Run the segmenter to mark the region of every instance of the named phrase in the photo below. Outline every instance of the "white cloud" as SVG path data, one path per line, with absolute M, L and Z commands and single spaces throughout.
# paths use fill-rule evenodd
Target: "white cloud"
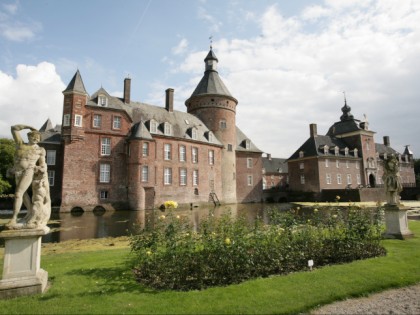
M 212 15 L 208 13 L 204 7 L 199 7 L 198 12 L 198 18 L 207 22 L 209 26 L 208 27 L 209 31 L 217 33 L 220 29 L 223 23 L 221 22 L 216 18 Z
M 346 91 L 348 102 L 356 119 L 362 119 L 365 112 L 369 118 L 370 128 L 377 132 L 376 141 L 381 142 L 384 135 L 390 135 L 394 149 L 402 151 L 405 144 L 411 144 L 414 151 L 420 152 L 420 144 L 416 135 L 420 133 L 420 126 L 414 117 L 420 117 L 420 91 L 417 86 L 420 78 L 420 2 L 407 0 L 401 1 L 384 0 L 378 1 L 328 1 L 323 5 L 306 7 L 300 15 L 287 17 L 282 14 L 278 5 L 268 7 L 259 20 L 260 33 L 264 36 L 244 39 L 219 39 L 212 45 L 219 60 L 219 72 L 231 93 L 238 99 L 237 124 L 256 144 L 260 149 L 280 157 L 289 157 L 309 136 L 309 123 L 317 123 L 319 134 L 325 134 L 330 126 L 340 118 L 343 101 L 342 91 Z M 194 76 L 196 85 L 200 79 L 196 77 L 204 70 L 202 60 L 207 51 L 190 53 L 178 70 L 187 72 Z
M 173 47 L 172 50 L 173 54 L 178 55 L 179 55 L 185 52 L 188 47 L 188 40 L 184 38 L 182 39 L 181 39 L 177 46 Z
M 66 87 L 57 73 L 54 65 L 47 62 L 42 62 L 35 66 L 31 66 L 21 64 L 16 67 L 16 78 L 12 76 L 0 71 L 0 112 L 2 113 L 0 119 L 0 137 L 11 137 L 10 132 L 10 126 L 16 124 L 25 124 L 30 125 L 36 128 L 40 128 L 49 117 L 54 124 L 61 124 L 61 118 L 63 98 L 62 92 Z

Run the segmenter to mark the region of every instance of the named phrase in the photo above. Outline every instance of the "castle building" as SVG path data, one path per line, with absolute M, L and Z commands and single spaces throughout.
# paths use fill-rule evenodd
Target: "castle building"
M 281 189 L 283 190 L 289 187 L 288 183 L 289 181 L 288 174 L 288 168 L 287 159 L 283 158 L 273 158 L 270 153 L 265 156 L 267 157 L 263 157 L 263 167 L 262 171 L 263 175 L 263 190 L 276 189 L 278 190 Z
M 400 164 L 400 172 L 403 187 L 410 187 L 415 186 L 414 161 L 412 153 L 407 146 L 403 154 L 399 153 L 390 146 L 389 136 L 384 137 L 384 144 L 374 143 L 374 132 L 370 130 L 368 122 L 355 119 L 351 113 L 351 109 L 345 100 L 340 121 L 334 123 L 329 129 L 326 135 L 318 135 L 316 124 L 310 124 L 310 137 L 288 158 L 289 178 L 290 191 L 303 191 L 319 193 L 334 189 L 369 188 L 383 187 L 382 178 L 385 158 L 392 154 L 398 157 Z
M 159 206 L 169 199 L 182 204 L 213 203 L 241 203 L 262 201 L 262 153 L 255 145 L 236 125 L 236 108 L 239 102 L 230 93 L 217 73 L 218 60 L 211 47 L 206 59 L 204 75 L 189 99 L 185 101 L 187 112 L 174 110 L 174 89 L 166 89 L 164 106 L 156 106 L 131 100 L 131 78 L 124 79 L 124 90 L 122 98 L 112 96 L 102 87 L 91 96 L 86 91 L 81 75 L 78 70 L 63 93 L 64 97 L 62 125 L 54 128 L 48 120 L 41 130 L 43 137 L 41 144 L 47 149 L 47 155 L 54 156 L 54 164 L 48 163 L 49 176 L 53 183 L 51 198 L 61 204 L 60 211 L 69 211 L 75 208 L 91 210 L 98 206 L 107 209 L 151 209 Z

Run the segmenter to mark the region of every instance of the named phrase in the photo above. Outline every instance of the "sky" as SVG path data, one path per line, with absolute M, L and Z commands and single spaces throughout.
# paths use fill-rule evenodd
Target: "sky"
M 191 95 L 204 73 L 204 60 L 211 44 L 219 61 L 218 68 L 219 74 L 232 95 L 238 100 L 236 120 L 238 127 L 264 152 L 280 158 L 289 158 L 309 136 L 309 124 L 317 123 L 318 134 L 325 134 L 333 123 L 339 120 L 345 96 L 354 118 L 368 121 L 377 143 L 383 143 L 383 136 L 389 136 L 392 147 L 402 153 L 408 144 L 417 159 L 420 154 L 420 0 L 218 0 L 36 0 L 1 0 L 0 5 L 0 137 L 10 137 L 10 125 L 25 124 L 40 128 L 48 118 L 55 124 L 61 124 L 63 92 L 77 70 L 81 73 L 87 92 L 92 96 L 101 86 L 111 95 L 122 96 L 124 78 L 131 77 L 131 100 L 164 107 L 166 88 L 175 89 L 174 104 L 175 110 L 186 111 L 185 102 Z

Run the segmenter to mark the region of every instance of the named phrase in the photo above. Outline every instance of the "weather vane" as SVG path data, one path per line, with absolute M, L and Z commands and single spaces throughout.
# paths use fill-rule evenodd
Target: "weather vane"
M 209 38 L 210 42 L 210 49 L 212 49 L 213 37 L 213 36 L 212 34 Z

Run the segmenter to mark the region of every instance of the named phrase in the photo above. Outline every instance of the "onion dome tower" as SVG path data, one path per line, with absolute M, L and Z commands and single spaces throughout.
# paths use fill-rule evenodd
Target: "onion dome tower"
M 236 190 L 236 108 L 238 101 L 232 96 L 219 76 L 217 69 L 218 59 L 210 46 L 210 51 L 204 60 L 205 64 L 205 71 L 203 77 L 189 99 L 186 100 L 185 104 L 187 108 L 187 112 L 196 116 L 206 125 L 223 144 L 221 165 L 223 194 L 220 199 L 225 203 L 237 203 Z

